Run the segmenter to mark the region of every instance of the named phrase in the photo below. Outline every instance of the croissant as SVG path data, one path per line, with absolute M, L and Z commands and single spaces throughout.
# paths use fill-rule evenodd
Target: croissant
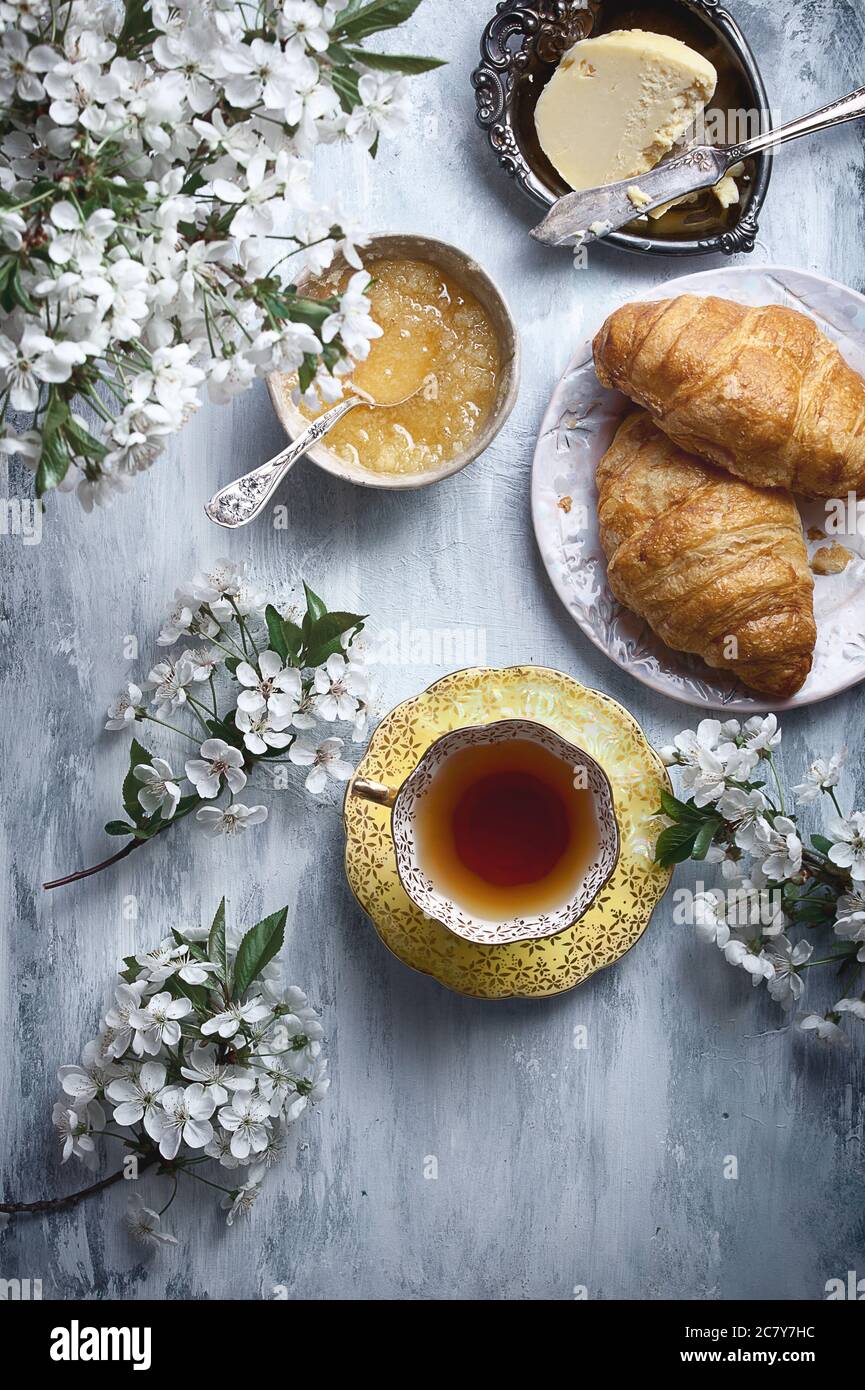
M 608 561 L 608 581 L 615 597 L 640 616 L 670 648 L 698 654 L 710 667 L 727 669 L 752 688 L 772 697 L 787 698 L 800 688 L 809 673 L 816 636 L 813 608 L 813 584 L 798 511 L 792 497 L 784 491 L 754 488 L 676 447 L 642 410 L 627 415 L 597 470 L 599 533 Z
M 674 299 L 626 304 L 609 317 L 594 340 L 595 369 L 602 385 L 616 387 L 644 408 L 674 442 L 758 486 L 785 487 L 815 498 L 841 497 L 865 490 L 865 383 L 809 317 L 780 305 L 751 308 L 722 298 L 684 295 Z

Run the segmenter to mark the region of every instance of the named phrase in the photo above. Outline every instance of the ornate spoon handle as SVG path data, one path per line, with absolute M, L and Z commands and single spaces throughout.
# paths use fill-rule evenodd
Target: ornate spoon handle
M 730 151 L 742 158 L 815 132 L 848 122 L 865 115 L 865 87 L 858 89 L 818 110 L 781 126 L 768 130 Z
M 315 420 L 289 446 L 262 465 L 237 479 L 216 493 L 204 507 L 210 520 L 226 528 L 235 529 L 246 525 L 258 516 L 295 462 L 315 443 L 326 436 L 335 424 L 357 405 L 367 403 L 358 397 L 351 397 L 340 402 Z

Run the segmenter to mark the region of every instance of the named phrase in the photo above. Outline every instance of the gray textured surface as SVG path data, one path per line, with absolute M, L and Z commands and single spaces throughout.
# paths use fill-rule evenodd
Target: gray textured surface
M 581 1283 L 592 1297 L 820 1299 L 826 1279 L 865 1266 L 862 1196 L 863 1050 L 834 1057 L 779 1031 L 776 1007 L 672 922 L 669 897 L 642 943 L 615 969 L 556 1002 L 486 1005 L 453 996 L 391 959 L 353 903 L 342 876 L 339 814 L 286 795 L 263 832 L 222 848 L 189 833 L 145 849 L 112 874 L 45 896 L 40 881 L 102 856 L 101 822 L 112 813 L 126 750 L 101 731 L 104 707 L 128 671 L 122 638 L 135 633 L 146 656 L 177 582 L 220 553 L 249 558 L 262 579 L 283 586 L 304 575 L 335 604 L 369 610 L 378 626 L 481 627 L 489 664 L 534 661 L 562 668 L 622 700 L 659 742 L 688 722 L 688 710 L 652 695 L 604 660 L 569 622 L 539 565 L 529 522 L 529 466 L 540 414 L 582 328 L 643 286 L 702 265 L 639 260 L 596 249 L 585 273 L 524 236 L 532 213 L 494 166 L 475 127 L 468 77 L 489 3 L 427 0 L 400 45 L 445 52 L 451 66 L 416 83 L 417 125 L 398 148 L 332 165 L 321 186 L 341 184 L 371 230 L 416 230 L 454 240 L 477 256 L 502 285 L 522 329 L 525 351 L 522 396 L 506 430 L 474 468 L 435 489 L 403 496 L 367 493 L 301 464 L 283 495 L 291 514 L 287 532 L 260 525 L 226 538 L 204 519 L 202 499 L 282 444 L 263 386 L 230 408 L 207 407 L 145 479 L 109 513 L 86 519 L 67 498 L 52 506 L 41 547 L 3 540 L 2 842 L 4 903 L 0 980 L 5 1042 L 0 1091 L 2 1189 L 20 1199 L 70 1190 L 82 1170 L 58 1165 L 50 1122 L 57 1064 L 75 1059 L 106 1004 L 118 956 L 148 944 L 173 922 L 208 917 L 224 889 L 235 921 L 289 902 L 288 970 L 323 1009 L 336 1082 L 326 1106 L 297 1132 L 304 1146 L 276 1174 L 251 1223 L 228 1232 L 206 1190 L 184 1192 L 171 1210 L 181 1247 L 143 1263 L 121 1228 L 122 1190 L 64 1215 L 15 1222 L 0 1239 L 0 1275 L 42 1278 L 46 1297 L 260 1297 L 281 1283 L 296 1297 L 570 1298 Z M 862 128 L 847 128 L 779 156 L 755 258 L 812 268 L 865 289 L 862 217 L 865 169 Z M 762 62 L 778 120 L 862 83 L 863 17 L 860 0 L 731 0 Z M 785 721 L 784 763 L 792 776 L 814 752 L 861 737 L 863 688 Z M 425 686 L 441 669 L 406 665 L 380 673 L 385 706 Z M 856 759 L 844 787 L 845 799 L 864 792 Z M 588 1026 L 589 1049 L 572 1050 L 574 1024 Z M 424 1156 L 438 1156 L 438 1180 L 423 1179 Z M 722 1162 L 737 1155 L 739 1180 L 724 1181 Z M 138 921 L 124 920 L 125 896 L 136 895 Z

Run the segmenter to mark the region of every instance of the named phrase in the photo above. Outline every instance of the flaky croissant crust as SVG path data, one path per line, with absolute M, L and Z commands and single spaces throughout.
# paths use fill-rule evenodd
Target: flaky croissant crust
M 865 384 L 809 316 L 779 305 L 752 308 L 714 296 L 684 295 L 674 299 L 624 305 L 610 316 L 593 342 L 596 371 L 602 384 L 620 389 L 643 407 L 674 442 L 758 486 L 785 487 L 812 497 L 839 497 L 865 489 Z
M 597 470 L 599 524 L 612 593 L 645 621 L 670 648 L 699 655 L 711 667 L 729 670 L 750 687 L 774 698 L 788 698 L 801 687 L 810 670 L 816 633 L 813 611 L 813 584 L 798 511 L 791 497 L 783 491 L 754 488 L 676 447 L 641 410 L 626 417 Z

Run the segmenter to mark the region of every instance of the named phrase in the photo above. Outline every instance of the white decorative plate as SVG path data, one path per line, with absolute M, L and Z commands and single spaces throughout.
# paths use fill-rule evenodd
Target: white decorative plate
M 544 417 L 534 456 L 532 483 L 533 523 L 543 562 L 563 603 L 587 636 L 617 664 L 650 687 L 686 703 L 729 712 L 756 713 L 805 705 L 827 698 L 865 679 L 865 520 L 859 523 L 859 534 L 830 535 L 856 554 L 841 575 L 815 576 L 815 614 L 818 634 L 812 671 L 802 688 L 790 700 L 767 702 L 727 675 L 712 670 L 697 658 L 668 649 L 640 618 L 618 604 L 609 589 L 597 522 L 595 471 L 630 403 L 622 393 L 602 388 L 595 375 L 591 351 L 593 333 L 579 348 L 557 386 Z M 674 279 L 635 297 L 648 301 L 686 293 L 713 294 L 754 306 L 774 302 L 808 313 L 837 345 L 852 367 L 865 377 L 865 296 L 818 275 L 784 267 L 725 267 Z M 825 503 L 798 499 L 805 527 L 826 527 Z M 807 542 L 810 554 L 828 541 Z

